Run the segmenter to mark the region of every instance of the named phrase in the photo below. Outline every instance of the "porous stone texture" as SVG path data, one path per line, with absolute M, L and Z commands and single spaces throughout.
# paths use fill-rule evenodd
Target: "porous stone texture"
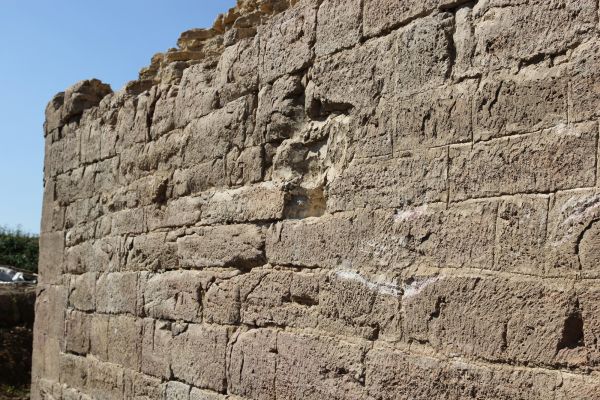
M 181 399 L 185 400 L 358 399 L 523 399 L 587 400 L 600 398 L 600 189 L 598 178 L 598 145 L 600 110 L 600 43 L 597 0 L 298 0 L 243 0 L 211 27 L 183 33 L 176 48 L 156 56 L 138 79 L 116 93 L 97 80 L 81 82 L 58 95 L 48 105 L 45 128 L 46 163 L 33 376 L 33 399 Z

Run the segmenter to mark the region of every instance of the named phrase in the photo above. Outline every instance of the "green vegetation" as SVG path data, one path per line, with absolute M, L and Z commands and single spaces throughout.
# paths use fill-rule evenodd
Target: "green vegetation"
M 36 273 L 38 264 L 39 252 L 39 237 L 22 231 L 21 229 L 11 229 L 4 227 L 0 227 L 0 265 L 6 265 Z
M 0 387 L 0 400 L 12 400 L 29 399 L 29 389 L 26 387 L 21 388 L 2 384 Z

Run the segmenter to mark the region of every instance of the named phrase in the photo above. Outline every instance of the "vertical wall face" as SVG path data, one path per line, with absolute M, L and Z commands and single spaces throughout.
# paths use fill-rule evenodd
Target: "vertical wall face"
M 260 12 L 232 11 L 210 30 L 184 33 L 179 50 L 157 56 L 139 81 L 116 93 L 97 81 L 82 82 L 54 98 L 47 109 L 45 187 L 34 361 L 34 399 L 600 399 L 600 192 L 597 170 L 600 105 L 600 44 L 597 0 L 418 0 L 302 0 L 290 7 L 284 2 L 261 2 Z

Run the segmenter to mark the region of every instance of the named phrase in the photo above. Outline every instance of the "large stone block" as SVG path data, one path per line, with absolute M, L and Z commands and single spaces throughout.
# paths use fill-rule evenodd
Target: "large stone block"
M 100 400 L 124 400 L 124 387 L 125 383 L 124 378 L 124 371 L 123 367 L 114 364 L 93 360 L 90 360 L 89 368 L 88 383 L 87 388 L 92 398 Z
M 412 290 L 404 290 L 403 303 L 405 340 L 427 343 L 441 353 L 480 358 L 493 362 L 497 362 L 552 366 L 566 363 L 580 367 L 590 366 L 586 360 L 571 352 L 560 352 L 583 344 L 573 342 L 572 336 L 578 336 L 571 332 L 571 320 L 578 307 L 575 294 L 570 283 L 545 283 L 531 279 L 515 278 L 510 279 L 452 276 L 421 277 L 412 284 Z
M 421 148 L 435 147 L 471 141 L 472 133 L 472 103 L 476 85 L 471 81 L 466 81 L 460 84 L 432 89 L 403 98 L 399 98 L 393 94 L 382 98 L 376 113 L 377 121 L 377 131 L 389 134 L 392 145 L 393 154 L 402 154 L 402 152 L 411 151 Z
M 322 337 L 304 334 L 282 332 L 277 335 L 277 348 L 278 356 L 277 360 L 276 397 L 290 399 L 318 398 L 347 399 L 365 398 L 367 394 L 363 384 L 365 371 L 363 361 L 367 348 L 366 343 L 359 342 L 353 343 L 330 337 Z
M 126 315 L 119 315 L 109 317 L 108 330 L 108 362 L 115 364 L 120 365 L 131 370 L 136 371 L 140 371 L 141 349 L 141 343 L 143 324 L 141 319 Z
M 197 228 L 194 233 L 177 240 L 178 252 L 181 265 L 185 267 L 199 268 L 212 267 L 221 267 L 250 268 L 264 263 L 264 235 L 261 229 L 253 225 L 229 225 L 229 226 Z
M 211 275 L 201 272 L 191 271 L 172 271 L 163 273 L 150 275 L 143 284 L 144 288 L 144 312 L 147 316 L 158 319 L 169 320 L 182 320 L 188 322 L 201 322 L 202 314 L 202 297 L 203 287 L 207 286 L 208 282 L 211 278 Z
M 421 1 L 415 0 L 398 1 L 378 0 L 364 0 L 363 25 L 364 35 L 368 37 L 384 34 L 393 29 L 406 24 L 422 16 L 430 13 L 437 8 L 453 6 L 467 1 L 445 0 L 425 0 Z
M 283 75 L 299 71 L 309 66 L 313 56 L 313 51 L 312 47 L 315 41 L 316 33 L 316 19 L 318 0 L 302 0 L 294 7 L 273 17 L 268 24 L 261 26 L 258 33 L 261 58 L 259 65 L 260 76 L 261 82 L 271 82 Z
M 97 310 L 100 312 L 113 314 L 120 313 L 127 313 L 135 315 L 138 309 L 138 273 L 109 273 L 100 275 L 96 284 Z
M 472 198 L 511 194 L 540 192 L 545 193 L 561 190 L 593 186 L 595 182 L 595 173 L 596 143 L 598 135 L 598 129 L 595 122 L 572 126 L 562 125 L 552 129 L 526 135 L 522 135 L 470 145 L 459 146 L 450 148 L 450 168 L 449 173 L 450 201 L 457 201 Z
M 77 310 L 86 311 L 94 311 L 96 306 L 96 295 L 95 290 L 97 275 L 96 273 L 91 272 L 78 276 L 72 276 L 69 287 L 69 305 Z
M 447 149 L 437 148 L 420 152 L 406 152 L 395 157 L 385 160 L 370 159 L 362 161 L 356 161 L 343 171 L 328 184 L 326 194 L 328 211 L 332 212 L 352 210 L 362 208 L 368 208 L 372 209 L 417 206 L 425 203 L 446 202 L 447 198 L 448 153 Z
M 171 369 L 174 377 L 189 384 L 202 389 L 208 389 L 218 392 L 226 391 L 226 356 L 229 333 L 228 328 L 216 326 L 189 324 L 184 331 L 174 336 L 171 343 Z
M 524 3 L 519 0 L 495 0 L 475 5 L 474 37 L 477 38 L 474 56 L 477 65 L 491 69 L 508 68 L 534 62 L 547 56 L 560 55 L 589 36 L 596 26 L 597 20 L 597 3 L 592 0 L 558 0 L 552 1 L 534 0 Z
M 320 4 L 317 16 L 317 22 L 315 52 L 317 57 L 332 53 L 344 48 L 352 47 L 359 43 L 361 36 L 361 31 L 362 13 L 361 0 L 352 0 L 348 1 L 338 0 L 326 0 Z
M 562 380 L 561 374 L 557 372 L 530 368 L 516 368 L 475 363 L 461 360 L 446 360 L 429 355 L 421 355 L 405 350 L 397 350 L 378 345 L 366 355 L 366 386 L 370 395 L 383 400 L 427 400 L 435 398 L 461 399 L 465 398 L 488 399 L 545 399 L 568 393 L 561 388 Z
M 65 325 L 65 348 L 67 352 L 83 355 L 85 355 L 89 352 L 90 346 L 90 342 L 91 316 L 87 314 L 77 311 L 68 311 L 66 316 Z
M 277 356 L 277 331 L 266 329 L 237 332 L 232 346 L 230 358 L 228 365 L 228 393 L 248 398 L 264 400 L 276 398 L 276 388 L 274 384 L 276 380 Z
M 541 66 L 534 69 L 525 70 L 516 75 L 511 75 L 503 73 L 492 75 L 481 83 L 474 102 L 474 125 L 473 140 L 477 141 L 519 133 L 533 132 L 558 125 L 567 123 L 568 91 L 568 80 L 565 76 L 564 69 L 560 67 L 550 68 Z
M 497 204 L 483 201 L 453 206 L 446 210 L 445 204 L 433 204 L 391 211 L 340 213 L 330 216 L 299 221 L 288 221 L 277 224 L 268 233 L 266 248 L 267 260 L 272 264 L 327 268 L 344 271 L 353 271 L 367 267 L 384 272 L 401 271 L 410 267 L 467 268 L 492 269 L 493 261 Z
M 61 279 L 62 274 L 65 269 L 63 263 L 64 263 L 65 241 L 65 234 L 62 230 L 57 232 L 49 232 L 41 234 L 39 243 L 40 247 L 39 261 L 38 268 L 40 276 L 40 281 L 44 283 L 58 283 Z

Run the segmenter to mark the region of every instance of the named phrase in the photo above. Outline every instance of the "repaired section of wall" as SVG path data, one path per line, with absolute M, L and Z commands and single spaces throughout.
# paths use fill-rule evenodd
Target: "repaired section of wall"
M 56 96 L 47 108 L 45 184 L 33 375 L 33 399 L 499 399 L 600 399 L 600 189 L 597 170 L 600 105 L 600 43 L 597 0 L 409 0 L 302 0 L 298 2 L 255 0 L 219 18 L 213 29 L 184 32 L 177 49 L 156 56 L 136 81 L 117 93 L 98 81 L 85 81 Z

